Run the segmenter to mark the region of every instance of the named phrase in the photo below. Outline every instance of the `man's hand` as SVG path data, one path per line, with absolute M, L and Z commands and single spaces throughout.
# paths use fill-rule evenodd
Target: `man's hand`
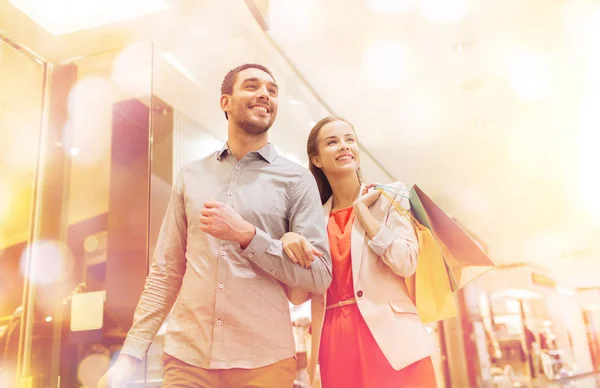
M 216 238 L 223 240 L 236 242 L 240 244 L 241 248 L 244 249 L 250 244 L 256 232 L 255 227 L 251 224 L 243 219 L 231 206 L 217 201 L 208 201 L 204 203 L 204 207 L 201 212 L 200 223 L 200 229 L 204 232 L 209 234 Z
M 292 262 L 298 264 L 307 269 L 311 267 L 311 264 L 314 260 L 314 256 L 322 257 L 323 253 L 319 251 L 303 236 L 293 232 L 287 232 L 281 239 L 283 246 L 285 252 Z
M 96 388 L 125 388 L 133 376 L 135 372 L 138 360 L 128 355 L 120 354 L 115 363 L 99 381 Z

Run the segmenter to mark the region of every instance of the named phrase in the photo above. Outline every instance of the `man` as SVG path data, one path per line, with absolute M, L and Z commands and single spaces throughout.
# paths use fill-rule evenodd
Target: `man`
M 118 360 L 103 379 L 102 386 L 123 387 L 133 374 L 137 362 L 141 360 L 172 307 L 165 344 L 163 387 L 292 387 L 296 368 L 295 349 L 286 290 L 295 286 L 322 295 L 331 283 L 331 265 L 325 225 L 317 186 L 309 171 L 278 155 L 273 145 L 268 142 L 267 132 L 275 120 L 278 106 L 278 87 L 270 71 L 262 65 L 246 64 L 232 70 L 226 75 L 222 85 L 220 104 L 228 121 L 228 142 L 222 150 L 204 159 L 187 164 L 178 173 L 157 244 L 154 259 L 130 330 Z M 307 237 L 302 252 L 294 252 L 292 260 L 285 255 L 280 238 L 290 230 Z

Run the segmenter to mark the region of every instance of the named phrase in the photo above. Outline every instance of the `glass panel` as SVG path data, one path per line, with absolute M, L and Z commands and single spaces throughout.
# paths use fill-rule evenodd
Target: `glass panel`
M 44 84 L 44 65 L 18 50 L 13 43 L 9 43 L 0 36 L 0 104 L 0 387 L 12 387 L 16 377 L 19 337 L 22 319 L 22 300 L 27 262 L 27 249 L 33 224 L 32 212 L 35 192 L 34 183 L 41 132 L 42 100 Z M 32 362 L 36 366 L 41 362 L 40 353 L 35 353 Z
M 152 43 L 141 43 L 129 47 L 83 58 L 52 67 L 50 87 L 47 92 L 48 112 L 47 133 L 42 154 L 43 180 L 40 184 L 40 225 L 35 234 L 37 240 L 32 249 L 31 286 L 28 290 L 33 320 L 32 336 L 25 333 L 25 345 L 31 352 L 31 364 L 22 368 L 26 383 L 34 387 L 74 387 L 85 386 L 94 387 L 118 353 L 131 324 L 134 309 L 142 289 L 146 274 L 149 196 L 149 156 Z M 23 64 L 18 76 L 34 78 L 23 70 Z M 38 142 L 28 140 L 18 151 Z M 41 101 L 41 97 L 28 96 L 27 101 Z
M 70 324 L 67 337 L 63 339 L 63 358 L 71 360 L 61 363 L 61 381 L 64 386 L 94 386 L 118 355 L 132 322 L 134 310 L 144 285 L 148 252 L 149 165 L 150 159 L 149 149 L 152 84 L 152 43 L 139 43 L 120 50 L 111 51 L 76 60 L 72 64 L 77 67 L 77 81 L 71 88 L 68 101 L 70 134 L 66 138 L 65 147 L 71 155 L 68 201 L 69 247 L 75 259 L 71 280 L 71 292 L 78 293 L 71 301 Z M 103 313 L 102 327 L 84 319 L 95 312 Z M 139 375 L 143 376 L 145 368 L 139 368 Z

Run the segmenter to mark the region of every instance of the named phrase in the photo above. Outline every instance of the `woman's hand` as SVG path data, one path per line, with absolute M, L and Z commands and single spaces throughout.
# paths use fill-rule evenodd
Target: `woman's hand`
M 323 253 L 319 251 L 302 235 L 292 232 L 287 232 L 281 239 L 284 251 L 288 256 L 292 262 L 298 264 L 307 269 L 310 268 L 315 256 L 322 257 Z
M 378 199 L 381 194 L 380 190 L 373 189 L 379 184 L 375 183 L 370 184 L 366 185 L 362 192 L 360 197 L 356 200 L 354 204 L 355 208 L 356 208 L 357 203 L 362 203 L 368 208 Z
M 362 195 L 366 195 L 369 191 L 377 186 L 379 186 L 379 183 L 371 183 L 366 185 L 361 194 Z
M 375 183 L 367 185 L 363 191 L 361 196 L 355 201 L 353 206 L 356 217 L 371 239 L 378 233 L 380 226 L 376 219 L 372 215 L 369 208 L 379 197 L 381 192 L 373 188 L 378 185 Z

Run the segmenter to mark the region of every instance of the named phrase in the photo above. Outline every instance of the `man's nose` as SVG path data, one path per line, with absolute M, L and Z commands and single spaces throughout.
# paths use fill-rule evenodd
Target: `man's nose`
M 270 96 L 266 85 L 262 85 L 258 90 L 258 93 L 260 97 L 264 97 L 268 99 L 270 98 Z

